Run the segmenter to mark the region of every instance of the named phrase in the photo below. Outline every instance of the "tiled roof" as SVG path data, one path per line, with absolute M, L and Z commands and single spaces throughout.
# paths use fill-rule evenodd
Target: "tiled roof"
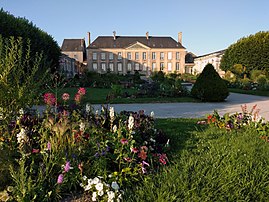
M 85 42 L 85 40 L 83 39 L 64 39 L 61 49 L 63 52 L 68 51 L 84 51 L 85 47 L 86 47 Z M 82 43 L 84 45 L 81 45 L 81 41 Z
M 200 56 L 194 57 L 197 58 L 203 57 L 215 54 L 221 55 L 222 53 L 223 55 L 226 49 L 224 49 L 219 51 L 218 51 L 206 54 Z
M 115 41 L 113 36 L 99 36 L 92 42 L 88 48 L 126 48 L 133 44 L 137 42 L 141 43 L 151 48 L 184 48 L 181 43 L 179 43 L 172 38 L 170 37 L 160 37 L 150 36 L 149 36 L 148 40 L 146 37 L 138 36 L 116 36 L 116 37 Z

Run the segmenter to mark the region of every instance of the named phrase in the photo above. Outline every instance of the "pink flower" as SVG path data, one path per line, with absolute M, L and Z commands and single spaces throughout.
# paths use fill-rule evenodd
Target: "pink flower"
M 50 151 L 51 151 L 51 143 L 49 141 L 47 144 L 47 150 Z
M 125 138 L 123 138 L 120 140 L 121 144 L 127 144 L 128 142 L 129 141 Z
M 64 101 L 65 101 L 69 100 L 70 96 L 68 93 L 63 93 L 62 98 Z
M 136 153 L 138 153 L 140 151 L 136 148 L 131 148 L 131 152 Z
M 124 157 L 124 160 L 128 162 L 132 162 L 132 159 L 129 157 Z
M 64 179 L 64 175 L 62 174 L 61 173 L 58 177 L 57 182 L 58 184 L 62 184 Z
M 78 93 L 76 94 L 74 99 L 76 103 L 80 103 L 81 98 L 81 94 Z
M 71 161 L 67 161 L 65 167 L 64 166 L 64 171 L 67 172 L 71 169 L 70 162 Z
M 48 105 L 52 106 L 55 105 L 56 101 L 56 98 L 54 94 L 52 93 L 45 93 L 43 97 L 44 98 L 44 102 Z
M 144 165 L 149 166 L 149 165 L 146 161 L 142 161 L 142 163 L 143 167 Z
M 167 154 L 160 154 L 158 155 L 159 157 L 159 162 L 163 164 L 163 165 L 167 165 L 166 164 L 168 160 L 167 156 L 165 155 Z
M 86 93 L 86 89 L 84 88 L 79 88 L 78 90 L 78 94 L 83 95 L 87 94 Z

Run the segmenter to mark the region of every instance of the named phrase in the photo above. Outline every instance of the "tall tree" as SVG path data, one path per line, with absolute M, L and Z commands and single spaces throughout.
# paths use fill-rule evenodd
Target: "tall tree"
M 33 57 L 36 52 L 42 53 L 43 57 L 52 69 L 57 68 L 58 66 L 58 62 L 60 54 L 60 49 L 57 43 L 53 38 L 53 37 L 34 25 L 28 20 L 24 18 L 16 17 L 1 9 L 0 12 L 0 33 L 4 38 L 8 38 L 11 36 L 17 38 L 21 37 L 25 47 L 26 47 L 29 39 L 31 43 L 31 53 Z
M 225 71 L 230 71 L 238 75 L 238 65 L 241 65 L 245 71 L 244 73 L 249 74 L 253 70 L 264 70 L 269 73 L 269 31 L 265 32 L 259 32 L 253 35 L 239 39 L 237 42 L 228 47 L 223 56 L 221 62 L 220 68 Z

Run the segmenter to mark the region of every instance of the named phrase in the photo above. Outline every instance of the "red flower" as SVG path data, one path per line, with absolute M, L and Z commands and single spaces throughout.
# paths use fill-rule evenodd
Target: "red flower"
M 81 94 L 78 93 L 76 94 L 74 99 L 76 103 L 79 103 L 81 99 Z
M 70 96 L 68 93 L 64 93 L 62 96 L 62 99 L 65 101 L 69 100 Z
M 136 153 L 138 153 L 140 151 L 136 148 L 131 148 L 131 152 Z
M 142 149 L 138 155 L 138 157 L 142 159 L 142 160 L 146 160 L 147 156 L 147 153 L 143 150 Z
M 120 140 L 121 144 L 128 144 L 128 140 L 125 138 L 123 138 Z
M 32 153 L 39 153 L 41 151 L 38 149 L 32 149 Z

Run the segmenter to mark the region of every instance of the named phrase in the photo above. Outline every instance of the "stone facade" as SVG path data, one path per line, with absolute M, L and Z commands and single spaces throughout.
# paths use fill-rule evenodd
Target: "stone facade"
M 76 61 L 75 59 L 68 56 L 68 55 L 63 54 L 60 56 L 59 63 L 60 73 L 63 75 L 67 78 L 73 78 L 78 72 L 76 68 Z
M 182 33 L 180 32 L 178 36 L 179 41 L 176 41 L 170 37 L 159 37 L 149 36 L 147 32 L 144 37 L 126 36 L 116 36 L 115 31 L 113 36 L 100 36 L 91 43 L 90 44 L 87 49 L 88 67 L 89 71 L 95 71 L 100 73 L 104 73 L 108 71 L 121 74 L 134 73 L 136 70 L 145 75 L 149 76 L 154 71 L 162 71 L 166 73 L 184 73 L 185 61 L 185 56 L 186 52 L 181 43 L 182 41 Z
M 209 63 L 210 63 L 214 66 L 216 70 L 220 75 L 220 76 L 224 76 L 225 72 L 220 69 L 220 62 L 223 55 L 225 51 L 226 50 L 223 50 L 215 52 L 200 56 L 194 58 L 194 64 L 192 72 L 194 74 L 198 74 L 202 72 L 205 66 Z

